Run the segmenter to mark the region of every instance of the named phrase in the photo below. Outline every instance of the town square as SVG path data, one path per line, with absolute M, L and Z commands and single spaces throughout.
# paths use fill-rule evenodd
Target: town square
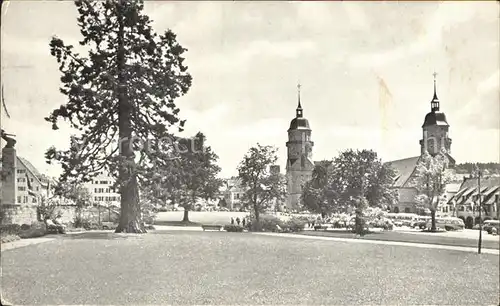
M 99 1 L 8 1 L 2 2 L 1 105 L 1 199 L 0 204 L 1 305 L 285 305 L 498 305 L 500 301 L 500 119 L 499 4 L 495 2 L 210 2 L 119 0 Z

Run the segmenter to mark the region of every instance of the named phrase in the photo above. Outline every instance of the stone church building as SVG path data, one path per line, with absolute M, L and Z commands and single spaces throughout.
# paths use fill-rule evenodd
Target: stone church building
M 422 138 L 420 141 L 420 155 L 403 159 L 388 162 L 396 172 L 396 176 L 393 187 L 398 191 L 398 203 L 391 208 L 391 212 L 419 213 L 416 206 L 415 197 L 417 194 L 417 190 L 412 184 L 412 179 L 415 175 L 417 165 L 423 153 L 427 151 L 430 155 L 434 156 L 444 149 L 447 153 L 449 161 L 449 165 L 452 169 L 455 164 L 455 160 L 451 156 L 451 145 L 452 141 L 449 135 L 449 130 L 450 126 L 447 120 L 445 113 L 440 110 L 440 102 L 437 95 L 436 88 L 436 81 L 434 78 L 434 94 L 431 103 L 431 111 L 425 117 L 422 127 Z
M 286 142 L 287 152 L 286 173 L 288 198 L 287 196 L 286 206 L 288 210 L 298 210 L 300 206 L 300 200 L 302 192 L 302 188 L 305 183 L 312 178 L 312 174 L 315 164 L 312 158 L 312 149 L 314 145 L 311 136 L 311 129 L 308 120 L 304 117 L 300 99 L 300 85 L 298 85 L 298 105 L 295 118 L 291 120 L 288 132 L 288 142 Z

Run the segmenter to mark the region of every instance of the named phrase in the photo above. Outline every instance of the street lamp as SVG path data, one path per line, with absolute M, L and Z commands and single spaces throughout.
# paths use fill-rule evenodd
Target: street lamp
M 478 169 L 477 171 L 478 175 L 478 194 L 479 214 L 479 233 L 478 250 L 478 254 L 481 254 L 482 234 L 482 220 L 481 216 L 482 206 L 481 187 L 481 181 L 480 183 L 481 176 L 481 172 L 479 168 Z

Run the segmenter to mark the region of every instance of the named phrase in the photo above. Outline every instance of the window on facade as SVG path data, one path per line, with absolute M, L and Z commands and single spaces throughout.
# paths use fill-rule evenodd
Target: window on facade
M 410 213 L 411 211 L 412 210 L 408 207 L 405 208 L 405 213 Z
M 18 173 L 20 174 L 25 173 L 25 169 L 18 169 L 17 172 Z
M 35 180 L 32 178 L 30 178 L 30 181 L 33 182 Z
M 22 199 L 22 197 L 21 196 L 17 196 L 17 203 L 21 203 Z
M 18 186 L 18 190 L 21 191 L 25 191 L 26 189 L 26 187 L 24 186 Z
M 457 209 L 460 211 L 464 211 L 465 209 L 465 207 L 463 206 L 461 206 Z
M 93 198 L 95 199 L 93 200 L 98 201 L 98 197 L 97 196 Z
M 236 199 L 239 199 L 240 198 L 240 194 L 238 192 L 236 195 Z
M 36 191 L 39 191 L 39 186 L 37 186 L 36 189 Z
M 23 199 L 23 203 L 28 203 L 28 196 L 24 196 Z
M 100 184 L 105 184 L 103 185 L 107 184 L 107 181 L 100 181 Z
M 37 201 L 36 197 L 33 197 L 32 199 L 32 203 L 37 203 Z

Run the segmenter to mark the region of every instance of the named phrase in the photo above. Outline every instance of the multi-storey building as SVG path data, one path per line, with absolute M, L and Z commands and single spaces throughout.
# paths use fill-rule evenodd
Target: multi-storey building
M 481 212 L 481 220 L 500 219 L 500 201 L 499 197 L 500 191 L 500 177 L 483 177 L 479 179 L 471 176 L 464 179 L 458 191 L 448 202 L 450 209 L 454 211 L 456 216 L 462 219 L 468 228 L 472 228 L 474 224 L 478 224 L 480 222 L 479 211 L 479 194 L 481 195 L 481 205 L 483 209 Z M 479 192 L 479 186 L 481 186 L 481 191 Z
M 5 146 L 2 150 L 2 170 L 1 203 L 2 223 L 16 223 L 20 224 L 24 223 L 28 224 L 39 219 L 37 207 L 42 204 L 42 198 L 47 198 L 51 196 L 50 191 L 50 184 L 53 183 L 51 179 L 43 175 L 27 160 L 18 156 L 14 146 L 15 142 Z
M 113 186 L 115 182 L 112 177 L 101 172 L 94 177 L 93 177 L 91 181 L 84 184 L 84 187 L 88 190 L 91 195 L 93 204 L 101 206 L 113 206 L 120 207 L 120 195 L 118 191 Z
M 241 182 L 239 178 L 233 177 L 225 180 L 222 188 L 221 189 L 222 196 L 227 209 L 234 210 L 238 210 L 242 208 L 243 204 L 243 199 L 246 189 L 241 186 Z

